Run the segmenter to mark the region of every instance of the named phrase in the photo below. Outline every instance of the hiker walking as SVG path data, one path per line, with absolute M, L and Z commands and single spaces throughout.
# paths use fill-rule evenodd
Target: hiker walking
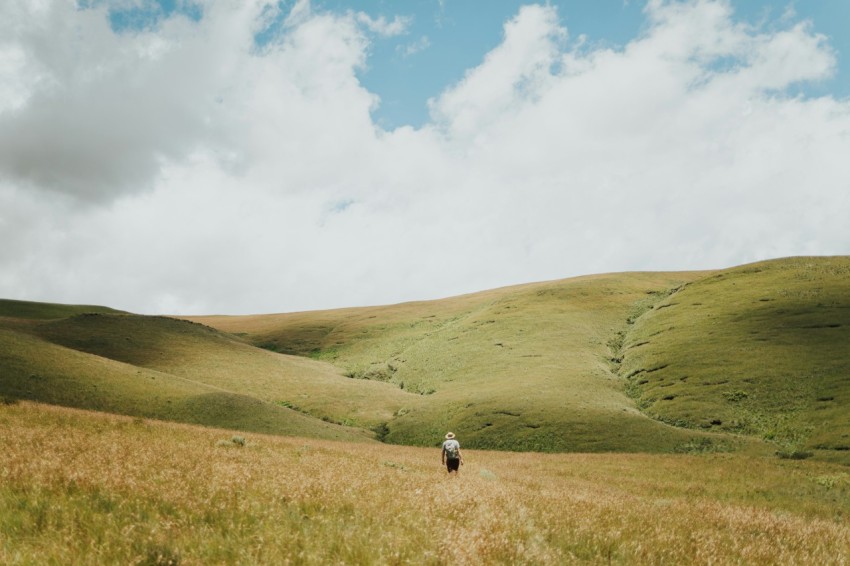
M 463 458 L 460 449 L 460 444 L 455 438 L 455 434 L 452 432 L 448 432 L 442 445 L 442 463 L 447 467 L 447 471 L 450 475 L 452 472 L 459 473 L 459 468 L 463 463 Z

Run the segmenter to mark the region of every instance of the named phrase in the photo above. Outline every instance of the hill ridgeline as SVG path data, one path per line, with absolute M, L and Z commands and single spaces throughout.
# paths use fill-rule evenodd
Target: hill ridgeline
M 135 315 L 105 308 L 0 301 L 0 394 L 9 402 L 22 399 L 123 414 L 284 435 L 365 442 L 434 446 L 450 428 L 461 434 L 466 447 L 517 451 L 650 452 L 769 450 L 789 458 L 813 457 L 850 464 L 850 289 L 850 257 L 809 257 L 775 260 L 723 270 L 696 272 L 606 274 L 516 286 L 435 301 L 298 313 L 243 316 L 156 317 Z

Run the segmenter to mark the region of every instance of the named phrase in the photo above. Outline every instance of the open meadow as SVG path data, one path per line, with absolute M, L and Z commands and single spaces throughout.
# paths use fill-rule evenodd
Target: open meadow
M 7 564 L 772 564 L 850 564 L 850 257 L 782 259 L 709 272 L 606 274 L 522 285 L 434 301 L 325 311 L 244 316 L 145 317 L 108 308 L 0 300 L 0 429 L 5 445 L 0 458 L 0 563 Z M 447 430 L 457 431 L 467 460 L 459 478 L 447 478 L 437 449 Z
M 501 564 L 850 564 L 850 475 L 846 467 L 824 462 L 792 460 L 757 454 L 656 455 L 638 454 L 530 454 L 465 450 L 466 463 L 459 478 L 448 478 L 440 465 L 438 449 L 368 444 L 251 434 L 20 402 L 0 406 L 0 429 L 5 443 L 0 459 L 0 561 L 5 564 Z

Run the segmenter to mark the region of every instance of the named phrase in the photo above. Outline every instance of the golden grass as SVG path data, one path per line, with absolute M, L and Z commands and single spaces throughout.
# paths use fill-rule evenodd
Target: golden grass
M 232 432 L 22 403 L 0 407 L 0 422 L 6 442 L 0 457 L 0 557 L 1 563 L 148 564 L 330 564 L 572 564 L 846 564 L 850 555 L 850 477 L 846 468 L 820 463 L 751 458 L 740 455 L 686 456 L 583 454 L 562 455 L 512 454 L 465 450 L 466 464 L 459 478 L 447 478 L 439 463 L 439 450 L 248 435 L 243 448 L 231 441 Z

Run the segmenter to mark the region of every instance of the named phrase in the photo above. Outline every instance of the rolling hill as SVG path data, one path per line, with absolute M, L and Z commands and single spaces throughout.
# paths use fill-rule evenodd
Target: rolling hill
M 431 446 L 452 428 L 469 448 L 524 451 L 669 452 L 768 449 L 793 458 L 808 456 L 849 463 L 850 359 L 850 257 L 792 258 L 708 272 L 606 274 L 516 286 L 434 301 L 298 313 L 240 316 L 146 317 L 108 310 L 0 301 L 0 395 L 78 407 L 279 434 Z
M 680 430 L 642 415 L 624 391 L 623 381 L 611 372 L 608 341 L 624 326 L 634 304 L 649 301 L 700 275 L 696 274 L 625 274 L 587 277 L 501 289 L 443 300 L 379 307 L 252 317 L 203 317 L 192 319 L 243 337 L 258 346 L 326 361 L 339 367 L 356 382 L 385 382 L 415 394 L 386 425 L 386 441 L 427 446 L 442 438 L 448 428 L 462 431 L 465 445 L 481 448 L 538 451 L 672 450 L 693 440 L 695 432 Z
M 723 271 L 690 283 L 636 320 L 623 342 L 621 375 L 626 379 L 639 407 L 651 417 L 676 426 L 754 435 L 780 444 L 780 454 L 799 458 L 814 452 L 824 458 L 850 462 L 850 297 L 850 260 L 843 258 L 801 258 L 760 263 Z
M 330 380 L 346 384 L 344 379 L 334 379 L 332 368 L 306 360 L 270 354 L 203 326 L 173 319 L 108 312 L 82 313 L 56 319 L 24 319 L 6 316 L 5 303 L 0 303 L 0 394 L 8 400 L 23 399 L 129 415 L 224 427 L 248 431 L 353 441 L 370 441 L 373 434 L 360 428 L 348 427 L 294 410 L 286 401 L 290 380 L 308 380 L 312 386 L 299 389 L 303 396 L 321 390 L 323 399 L 317 399 L 317 408 L 327 403 L 323 383 Z M 374 421 L 383 415 L 377 402 L 364 411 Z M 335 403 L 335 408 L 349 401 L 344 400 Z

